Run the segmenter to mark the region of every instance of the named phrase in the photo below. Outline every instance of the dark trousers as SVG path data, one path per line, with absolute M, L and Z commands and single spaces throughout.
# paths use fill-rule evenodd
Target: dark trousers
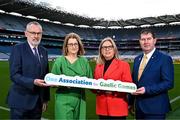
M 165 120 L 166 114 L 157 114 L 159 113 L 155 114 L 148 114 L 143 112 L 137 104 L 136 108 L 137 106 L 136 110 L 136 114 L 135 112 L 136 118 L 136 120 Z
M 36 105 L 32 110 L 28 110 L 19 108 L 11 108 L 10 113 L 11 120 L 12 119 L 17 119 L 15 120 L 22 119 L 41 119 L 42 111 L 42 103 L 38 100 L 37 104 Z
M 99 120 L 126 120 L 126 116 L 103 116 L 99 115 Z

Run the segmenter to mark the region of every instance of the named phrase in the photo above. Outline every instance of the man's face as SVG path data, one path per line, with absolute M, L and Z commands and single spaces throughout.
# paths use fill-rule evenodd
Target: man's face
M 149 34 L 141 34 L 141 37 L 139 41 L 141 47 L 143 51 L 147 54 L 153 50 L 155 48 L 156 40 L 157 39 L 153 38 L 151 33 L 147 33 Z
M 41 27 L 37 25 L 31 24 L 27 30 L 25 32 L 25 36 L 26 36 L 28 41 L 31 45 L 35 47 L 39 45 L 41 41 L 42 35 L 42 31 Z

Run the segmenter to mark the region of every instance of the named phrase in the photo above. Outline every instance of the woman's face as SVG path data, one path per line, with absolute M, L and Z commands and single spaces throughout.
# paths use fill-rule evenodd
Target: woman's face
M 110 41 L 106 41 L 102 44 L 101 51 L 102 54 L 106 60 L 109 60 L 113 58 L 115 53 L 114 48 L 114 47 Z
M 79 50 L 79 46 L 78 41 L 74 38 L 70 38 L 68 41 L 67 46 L 68 54 L 77 54 Z

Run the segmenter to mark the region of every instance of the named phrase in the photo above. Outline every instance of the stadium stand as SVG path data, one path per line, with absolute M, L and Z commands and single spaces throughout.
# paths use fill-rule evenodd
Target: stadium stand
M 116 42 L 121 55 L 125 57 L 133 57 L 140 53 L 140 47 L 138 41 L 139 36 L 138 35 L 142 29 L 139 25 L 150 23 L 153 25 L 148 28 L 150 28 L 155 32 L 158 39 L 157 44 L 157 48 L 163 51 L 168 53 L 173 56 L 180 56 L 180 25 L 171 25 L 168 23 L 176 21 L 180 15 L 176 15 L 175 19 L 171 16 L 160 16 L 156 18 L 142 18 L 142 20 L 137 20 L 137 19 L 122 21 L 118 21 L 122 27 L 129 25 L 136 25 L 136 28 L 127 28 L 111 29 L 106 26 L 115 24 L 109 21 L 108 25 L 104 24 L 105 22 L 97 20 L 85 18 L 84 17 L 63 13 L 62 11 L 58 12 L 50 9 L 43 6 L 37 5 L 32 4 L 34 3 L 28 2 L 26 3 L 22 1 L 6 0 L 8 1 L 0 1 L 0 9 L 8 11 L 6 12 L 0 12 L 0 52 L 8 55 L 10 53 L 10 49 L 12 45 L 22 42 L 26 40 L 24 33 L 25 27 L 28 22 L 35 20 L 41 23 L 43 27 L 43 39 L 41 44 L 47 48 L 50 56 L 55 56 L 63 54 L 61 51 L 63 42 L 65 35 L 71 32 L 74 32 L 80 35 L 86 50 L 86 55 L 91 55 L 93 56 L 98 54 L 98 47 L 101 40 L 106 37 L 112 37 Z M 69 26 L 62 24 L 42 20 L 42 18 L 49 19 L 55 21 L 59 18 L 60 22 L 72 22 L 75 26 Z M 99 28 L 90 27 L 84 28 L 76 26 L 82 24 L 78 22 L 81 22 L 90 26 L 101 24 L 107 27 Z M 33 15 L 39 19 L 31 19 L 25 16 L 19 16 L 8 13 L 13 11 L 26 15 Z M 164 21 L 168 24 L 162 26 L 154 26 L 154 24 Z M 49 11 L 58 16 L 56 17 L 50 15 Z M 27 6 L 27 9 L 23 9 L 23 5 Z M 17 9 L 12 9 L 12 5 Z M 32 8 L 32 12 L 28 10 Z M 144 22 L 141 21 L 148 21 Z M 41 11 L 44 10 L 44 12 Z
M 143 28 L 123 29 L 105 29 L 85 28 L 81 28 L 50 23 L 48 22 L 40 21 L 44 29 L 42 44 L 48 48 L 49 50 L 49 54 L 59 55 L 62 52 L 59 52 L 62 46 L 63 40 L 66 34 L 70 32 L 75 32 L 79 34 L 80 35 L 87 50 L 86 54 L 88 55 L 92 55 L 93 54 L 97 55 L 97 51 L 100 40 L 104 38 L 105 37 L 109 36 L 115 39 L 119 50 L 120 50 L 122 55 L 133 55 L 137 54 L 140 49 L 138 41 L 138 35 L 140 31 Z M 0 22 L 1 31 L 0 36 L 1 36 L 0 40 L 1 44 L 3 42 L 9 43 L 9 45 L 12 45 L 20 42 L 25 41 L 25 36 L 24 38 L 23 32 L 25 29 L 25 25 L 31 20 L 24 17 L 19 17 L 11 15 L 1 13 L 0 18 L 3 18 Z M 178 53 L 180 46 L 179 41 L 180 43 L 180 29 L 179 25 L 167 25 L 169 26 L 157 27 L 151 27 L 151 29 L 153 29 L 157 35 L 158 39 L 157 48 L 170 53 L 172 55 L 180 54 Z M 91 51 L 94 50 L 94 52 Z M 91 50 L 90 52 L 88 51 Z

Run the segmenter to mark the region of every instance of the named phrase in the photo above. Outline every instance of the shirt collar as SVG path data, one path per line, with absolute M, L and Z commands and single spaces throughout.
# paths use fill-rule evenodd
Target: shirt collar
M 33 53 L 34 53 L 34 49 L 33 48 L 35 47 L 33 46 L 28 42 L 30 41 L 27 41 Z M 38 48 L 36 46 L 35 48 L 37 49 L 37 53 L 38 52 Z
M 29 41 L 27 41 L 29 45 L 31 48 L 32 49 L 35 47 L 31 45 Z M 36 46 L 35 48 L 37 48 Z
M 147 58 L 150 59 L 156 49 L 155 47 L 150 53 L 146 54 Z M 144 54 L 145 54 L 145 53 L 144 52 Z

